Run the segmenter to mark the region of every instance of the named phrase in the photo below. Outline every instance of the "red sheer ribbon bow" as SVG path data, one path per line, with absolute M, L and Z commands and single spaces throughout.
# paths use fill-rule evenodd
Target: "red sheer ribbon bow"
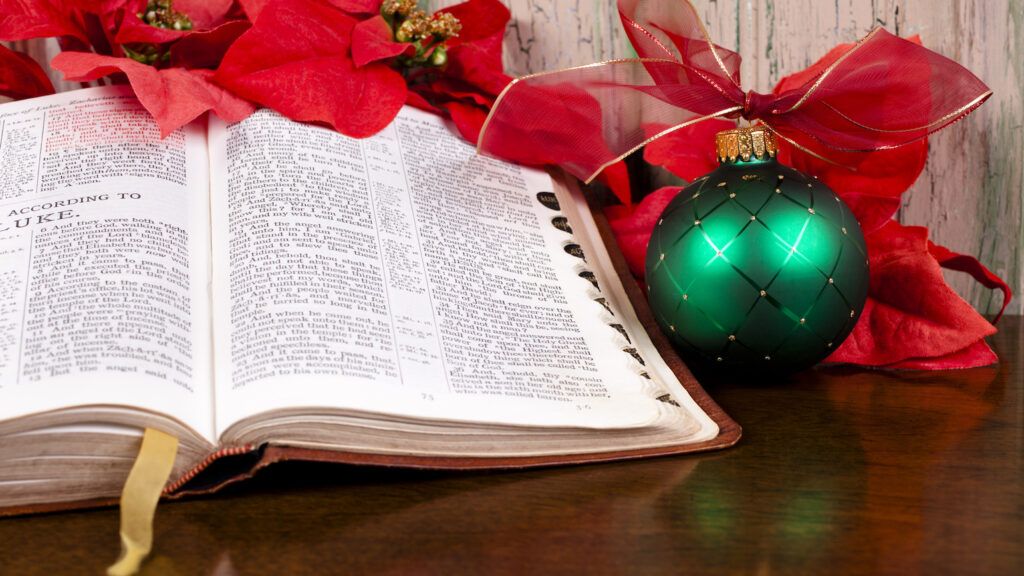
M 512 82 L 499 97 L 477 141 L 481 150 L 523 164 L 557 164 L 588 183 L 602 170 L 664 134 L 707 119 L 719 117 L 759 120 L 790 144 L 814 156 L 848 166 L 856 166 L 860 153 L 894 148 L 920 140 L 969 114 L 991 95 L 986 85 L 962 66 L 923 47 L 876 28 L 820 74 L 797 88 L 769 95 L 743 90 L 739 83 L 740 55 L 713 44 L 690 0 L 618 0 L 620 17 L 639 58 L 616 60 L 524 77 Z M 644 131 L 644 126 L 669 126 L 652 136 Z

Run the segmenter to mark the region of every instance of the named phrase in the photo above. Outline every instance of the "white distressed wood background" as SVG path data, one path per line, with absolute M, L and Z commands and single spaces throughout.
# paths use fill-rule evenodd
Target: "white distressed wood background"
M 920 34 L 926 46 L 960 62 L 989 84 L 996 95 L 970 117 L 933 137 L 927 170 L 906 196 L 898 217 L 902 223 L 929 226 L 934 240 L 954 250 L 974 255 L 1007 280 L 1018 294 L 1024 289 L 1024 237 L 1020 234 L 1024 220 L 1024 120 L 1024 0 L 693 0 L 716 42 L 743 55 L 742 81 L 745 88 L 767 91 L 782 77 L 809 65 L 838 43 L 854 41 L 879 24 L 900 35 Z M 508 73 L 517 75 L 633 55 L 622 31 L 613 0 L 504 0 L 513 13 L 505 40 L 505 60 Z M 962 274 L 951 273 L 946 276 L 954 288 L 983 313 L 997 311 L 1002 298 Z M 45 62 L 56 48 L 51 44 L 28 43 L 20 45 Z M 455 4 L 461 0 L 427 0 L 430 9 Z M 1010 308 L 1010 313 L 1024 313 L 1024 293 Z

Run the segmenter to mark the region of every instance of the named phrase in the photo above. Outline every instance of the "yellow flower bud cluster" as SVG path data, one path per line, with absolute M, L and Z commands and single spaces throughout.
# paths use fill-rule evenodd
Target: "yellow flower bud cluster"
M 417 8 L 417 0 L 386 0 L 382 3 L 381 10 L 383 15 L 388 16 L 407 16 Z
M 424 66 L 444 66 L 448 59 L 446 40 L 458 36 L 462 28 L 461 22 L 451 13 L 441 12 L 431 15 L 417 8 L 416 0 L 385 0 L 381 5 L 381 14 L 392 29 L 395 41 L 412 44 L 415 51 L 411 54 L 404 54 L 398 57 L 397 62 L 401 67 L 409 69 Z

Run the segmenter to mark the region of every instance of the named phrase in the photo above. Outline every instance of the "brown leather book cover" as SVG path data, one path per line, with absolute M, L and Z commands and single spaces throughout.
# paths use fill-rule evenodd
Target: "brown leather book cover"
M 648 449 L 548 456 L 501 458 L 459 457 L 430 457 L 407 455 L 388 455 L 313 449 L 273 444 L 227 449 L 212 455 L 182 478 L 169 485 L 164 494 L 165 499 L 176 499 L 191 495 L 213 493 L 227 485 L 250 478 L 260 470 L 277 462 L 293 460 L 409 468 L 460 470 L 509 469 L 602 462 L 708 451 L 730 447 L 740 439 L 742 429 L 706 393 L 658 327 L 639 286 L 633 278 L 612 234 L 610 227 L 600 208 L 590 199 L 589 204 L 605 245 L 637 316 L 660 354 L 696 403 L 719 427 L 719 436 L 703 442 Z M 59 511 L 117 505 L 116 498 L 80 501 L 49 503 L 0 509 L 0 516 Z

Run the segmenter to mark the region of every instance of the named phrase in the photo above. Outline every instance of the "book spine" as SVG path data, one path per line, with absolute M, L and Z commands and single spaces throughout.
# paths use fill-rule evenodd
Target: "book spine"
M 173 482 L 168 484 L 163 490 L 163 494 L 171 494 L 186 484 L 215 461 L 223 457 L 234 456 L 250 452 L 257 448 L 253 445 L 248 445 L 224 448 L 212 453 L 199 463 Z

